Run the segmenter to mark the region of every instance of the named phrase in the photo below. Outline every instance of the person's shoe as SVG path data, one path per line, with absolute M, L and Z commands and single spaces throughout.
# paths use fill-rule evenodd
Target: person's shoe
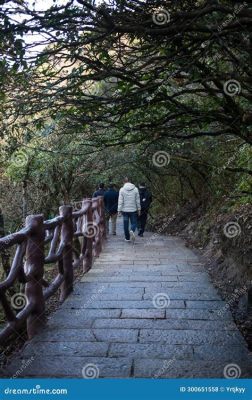
M 143 237 L 143 233 L 139 233 L 138 235 L 139 237 Z
M 133 243 L 135 242 L 135 234 L 131 229 L 130 234 L 130 238 Z
M 130 239 L 125 239 L 126 242 L 130 242 Z

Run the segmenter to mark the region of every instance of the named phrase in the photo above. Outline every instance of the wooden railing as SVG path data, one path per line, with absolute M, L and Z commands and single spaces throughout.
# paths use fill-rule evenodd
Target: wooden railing
M 60 289 L 60 301 L 64 301 L 73 290 L 74 268 L 82 266 L 85 273 L 92 267 L 93 256 L 98 257 L 102 249 L 102 243 L 106 235 L 104 206 L 102 196 L 94 199 L 85 199 L 81 204 L 81 208 L 74 212 L 72 206 L 60 206 L 59 211 L 59 216 L 49 221 L 44 221 L 43 215 L 31 215 L 26 218 L 25 227 L 18 232 L 4 237 L 0 239 L 0 251 L 16 246 L 15 253 L 9 273 L 5 280 L 0 283 L 0 298 L 7 323 L 0 333 L 0 344 L 3 344 L 26 323 L 28 338 L 33 337 L 45 323 L 45 303 L 56 291 Z M 53 264 L 57 262 L 58 266 L 58 273 L 52 282 L 47 282 L 45 278 L 44 269 L 45 264 Z M 8 292 L 17 282 L 25 284 L 24 294 L 19 297 L 9 299 Z M 15 302 L 21 302 L 25 300 L 22 309 L 16 312 Z M 45 249 L 49 247 L 49 251 L 47 255 Z M 72 245 L 77 240 L 78 246 Z

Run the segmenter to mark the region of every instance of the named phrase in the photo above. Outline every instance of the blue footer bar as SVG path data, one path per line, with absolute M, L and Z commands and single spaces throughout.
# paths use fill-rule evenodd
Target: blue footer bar
M 213 399 L 230 400 L 235 399 L 252 400 L 252 379 L 158 379 L 71 379 L 70 379 L 2 379 L 0 382 L 0 400 L 26 399 L 67 400 L 96 400 L 105 399 L 114 400 L 151 399 L 155 400 L 159 399 L 170 400 Z

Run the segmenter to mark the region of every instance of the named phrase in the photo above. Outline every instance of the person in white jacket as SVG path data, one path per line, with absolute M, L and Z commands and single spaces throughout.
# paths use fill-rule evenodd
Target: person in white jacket
M 136 186 L 130 182 L 130 178 L 125 178 L 124 182 L 124 186 L 120 189 L 119 193 L 118 208 L 118 215 L 124 214 L 123 216 L 125 240 L 128 241 L 132 240 L 134 243 L 135 239 L 135 233 L 137 226 L 137 215 L 140 215 L 141 211 L 140 197 L 139 192 Z M 129 221 L 131 224 L 131 228 L 129 231 Z

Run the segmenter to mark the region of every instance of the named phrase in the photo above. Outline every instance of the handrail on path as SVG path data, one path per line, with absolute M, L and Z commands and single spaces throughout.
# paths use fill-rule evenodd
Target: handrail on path
M 85 273 L 92 267 L 93 257 L 100 256 L 103 241 L 106 237 L 105 215 L 103 197 L 98 197 L 91 199 L 84 199 L 81 203 L 81 207 L 78 211 L 74 211 L 72 206 L 64 205 L 59 208 L 59 216 L 45 222 L 43 215 L 31 215 L 27 216 L 24 229 L 0 239 L 0 252 L 12 247 L 16 247 L 10 270 L 5 280 L 0 283 L 0 300 L 2 304 L 7 324 L 0 333 L 0 344 L 2 345 L 26 323 L 28 338 L 31 338 L 40 331 L 41 327 L 45 324 L 45 303 L 56 291 L 60 289 L 60 299 L 62 303 L 73 290 L 74 274 L 74 268 L 82 266 Z M 25 284 L 25 291 L 23 297 L 25 301 L 24 307 L 17 313 L 14 301 L 9 300 L 6 292 L 17 282 Z M 57 263 L 58 267 L 58 273 L 51 283 L 45 280 L 44 265 Z M 77 239 L 80 249 L 75 248 L 74 243 Z M 48 245 L 49 249 L 47 254 Z

